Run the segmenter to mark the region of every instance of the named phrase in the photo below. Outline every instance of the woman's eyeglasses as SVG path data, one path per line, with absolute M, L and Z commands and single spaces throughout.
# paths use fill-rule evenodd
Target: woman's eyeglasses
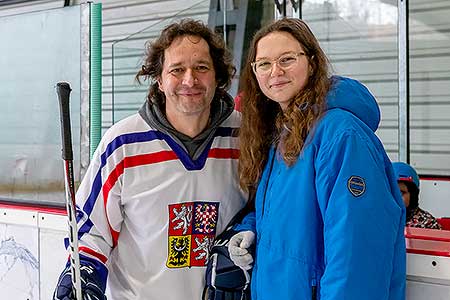
M 282 55 L 276 59 L 273 60 L 263 59 L 250 63 L 255 74 L 260 76 L 267 75 L 272 71 L 273 65 L 275 62 L 281 69 L 286 70 L 293 66 L 297 63 L 300 56 L 304 56 L 307 54 L 303 52 L 296 53 L 287 53 Z

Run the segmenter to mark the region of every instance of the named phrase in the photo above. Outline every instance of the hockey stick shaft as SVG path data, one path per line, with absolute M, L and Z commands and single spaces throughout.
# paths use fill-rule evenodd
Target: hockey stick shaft
M 69 247 L 73 289 L 76 300 L 82 300 L 79 251 L 78 242 L 78 232 L 76 216 L 76 207 L 74 181 L 73 162 L 73 156 L 71 130 L 70 113 L 70 95 L 71 89 L 69 84 L 65 82 L 58 82 L 56 88 L 60 110 L 60 115 L 62 142 L 62 157 L 64 161 L 66 201 L 66 207 L 68 219 L 69 235 Z

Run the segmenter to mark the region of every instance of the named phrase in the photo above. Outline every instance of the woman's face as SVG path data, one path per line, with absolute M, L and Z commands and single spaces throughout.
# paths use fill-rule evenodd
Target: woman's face
M 404 203 L 406 208 L 409 206 L 410 202 L 410 193 L 407 186 L 404 182 L 398 182 L 398 183 L 403 200 Z
M 263 72 L 254 71 L 257 79 L 259 86 L 265 96 L 279 104 L 284 111 L 294 97 L 301 91 L 306 84 L 309 76 L 312 72 L 312 69 L 301 45 L 290 33 L 277 31 L 270 33 L 259 40 L 257 44 L 255 61 L 257 65 L 267 66 L 271 66 L 270 70 Z M 289 60 L 295 59 L 294 63 L 288 63 L 284 66 L 285 56 Z

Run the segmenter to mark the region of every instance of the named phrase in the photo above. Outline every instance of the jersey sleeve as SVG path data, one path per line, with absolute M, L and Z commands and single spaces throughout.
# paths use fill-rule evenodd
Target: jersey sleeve
M 318 200 L 324 223 L 324 248 L 325 266 L 324 273 L 320 281 L 320 300 L 361 299 L 369 300 L 390 299 L 391 280 L 394 272 L 401 274 L 404 270 L 404 241 L 403 234 L 404 214 L 399 193 L 394 191 L 396 187 L 389 175 L 391 167 L 383 148 L 355 131 L 349 130 L 330 141 L 319 151 L 316 163 L 316 185 Z M 401 269 L 394 271 L 394 266 Z
M 76 193 L 77 217 L 79 247 L 81 260 L 95 261 L 106 264 L 112 250 L 116 245 L 123 219 L 121 203 L 121 178 L 116 176 L 121 159 L 120 150 L 113 149 L 114 140 L 108 141 L 108 137 L 104 137 L 95 152 L 85 175 Z M 66 238 L 66 248 L 68 244 L 68 240 Z

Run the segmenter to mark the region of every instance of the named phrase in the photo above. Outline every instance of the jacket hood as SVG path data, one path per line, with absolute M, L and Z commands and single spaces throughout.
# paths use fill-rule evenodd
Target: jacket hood
M 332 86 L 327 96 L 327 109 L 330 110 L 336 108 L 343 109 L 350 112 L 362 121 L 375 132 L 379 126 L 380 120 L 380 110 L 375 98 L 367 88 L 363 84 L 356 80 L 339 76 L 334 76 L 331 78 L 332 82 Z

